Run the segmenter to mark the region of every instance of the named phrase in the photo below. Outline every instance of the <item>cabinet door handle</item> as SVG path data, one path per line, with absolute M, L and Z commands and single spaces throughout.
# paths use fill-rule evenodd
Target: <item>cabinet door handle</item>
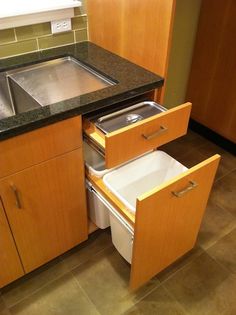
M 194 181 L 189 181 L 189 184 L 191 184 L 182 190 L 177 192 L 173 191 L 172 190 L 172 194 L 176 197 L 181 197 L 186 193 L 192 190 L 198 186 L 198 184 Z
M 20 200 L 19 193 L 17 187 L 13 184 L 10 185 L 10 186 L 13 192 L 15 197 L 15 201 L 16 201 L 15 203 L 18 209 L 22 209 L 21 201 Z
M 150 140 L 154 138 L 159 136 L 159 135 L 164 133 L 169 129 L 166 127 L 161 125 L 159 130 L 153 133 L 148 135 L 142 134 L 142 137 L 146 139 L 146 140 Z

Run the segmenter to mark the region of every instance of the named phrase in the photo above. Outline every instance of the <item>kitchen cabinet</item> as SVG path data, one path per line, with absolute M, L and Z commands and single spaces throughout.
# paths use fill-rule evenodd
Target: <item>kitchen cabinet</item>
M 0 202 L 0 264 L 1 268 L 0 277 L 0 288 L 9 283 L 22 276 L 23 276 L 24 272 L 17 250 L 7 219 L 1 201 Z
M 209 128 L 224 137 L 236 143 L 236 93 L 235 89 L 236 75 L 236 65 L 235 52 L 236 44 L 234 40 L 236 33 L 236 25 L 235 23 L 236 9 L 235 1 L 228 0 L 223 2 L 206 0 L 202 4 L 192 64 L 186 97 L 193 102 L 193 108 L 191 117 L 196 121 Z
M 0 181 L 0 192 L 8 218 L 20 255 L 25 271 L 29 272 L 48 261 L 83 241 L 87 238 L 87 226 L 85 202 L 84 187 L 84 176 L 82 154 L 82 149 L 78 149 L 71 152 L 27 169 L 10 176 Z
M 84 170 L 82 145 L 81 116 L 73 118 L 0 142 L 0 148 L 5 151 L 1 159 L 1 164 L 0 195 L 10 228 L 11 232 L 17 247 L 16 260 L 21 260 L 25 273 L 31 271 L 87 239 L 88 233 Z M 16 270 L 16 278 L 22 275 Z
M 89 32 L 89 39 L 93 42 L 165 78 L 165 83 L 163 88 L 159 89 L 155 99 L 170 108 L 184 102 L 185 98 L 188 78 L 191 65 L 192 56 L 201 2 L 201 0 L 190 1 L 188 0 L 151 0 L 147 1 L 129 0 L 117 0 L 113 1 L 105 0 L 87 0 L 87 5 Z M 190 97 L 187 101 L 191 101 Z
M 179 174 L 172 177 L 137 197 L 135 212 L 131 211 L 123 201 L 105 184 L 104 180 L 88 172 L 87 177 L 90 183 L 100 195 L 100 201 L 104 200 L 104 204 L 108 203 L 133 229 L 133 236 L 130 284 L 130 289 L 137 289 L 162 270 L 193 248 L 195 243 L 214 178 L 220 159 L 220 155 L 215 155 L 210 158 Z M 119 147 L 119 142 L 114 141 L 114 145 L 118 143 L 119 153 L 125 157 L 122 162 L 129 161 L 132 155 L 125 155 L 131 149 L 136 157 L 141 154 L 186 134 L 191 107 L 191 103 L 187 103 L 153 116 L 155 124 L 150 124 L 150 118 L 145 119 L 107 134 L 106 138 L 114 133 L 119 135 L 126 134 L 122 141 L 122 147 Z M 104 141 L 104 165 L 115 166 L 116 162 L 122 160 L 114 158 L 111 164 L 105 158 L 114 152 L 114 146 L 105 146 L 108 142 Z M 126 180 L 138 172 L 132 165 L 130 173 L 123 177 L 123 185 L 121 177 L 118 186 L 127 193 L 127 185 Z M 89 133 L 86 127 L 93 128 L 85 120 L 84 129 L 85 135 L 92 139 L 93 146 L 97 144 L 101 148 L 101 143 L 94 133 Z M 139 151 L 135 150 L 135 143 L 143 149 Z M 165 132 L 160 132 L 160 126 L 165 126 Z M 146 164 L 143 168 L 148 172 L 150 167 Z M 136 189 L 134 184 L 131 191 Z M 150 137 L 143 137 L 146 133 Z M 140 182 L 140 176 L 136 181 Z M 139 132 L 134 132 L 138 128 Z

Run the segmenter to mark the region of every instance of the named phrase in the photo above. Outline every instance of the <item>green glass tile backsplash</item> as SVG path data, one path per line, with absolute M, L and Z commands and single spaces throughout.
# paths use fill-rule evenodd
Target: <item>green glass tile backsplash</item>
M 75 9 L 75 17 L 72 18 L 72 31 L 63 33 L 56 34 L 52 35 L 50 23 L 43 23 L 25 26 L 4 30 L 0 30 L 0 58 L 8 57 L 26 53 L 58 46 L 70 44 L 82 41 L 87 40 L 87 17 L 85 7 L 84 5 L 83 7 Z

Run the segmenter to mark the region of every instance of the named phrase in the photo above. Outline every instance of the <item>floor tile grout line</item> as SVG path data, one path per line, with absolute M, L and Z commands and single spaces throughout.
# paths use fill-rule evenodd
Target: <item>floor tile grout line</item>
M 201 248 L 203 252 L 198 255 L 192 259 L 188 262 L 186 263 L 181 267 L 168 276 L 167 278 L 162 281 L 159 282 L 162 284 L 163 284 L 168 280 L 172 278 L 175 274 L 187 266 L 191 263 L 196 259 L 203 255 L 203 254 L 207 252 L 202 248 Z
M 214 246 L 225 237 L 235 230 L 236 230 L 236 223 L 235 221 L 234 225 L 231 230 L 226 232 L 226 234 L 225 234 L 221 237 L 208 247 L 206 248 L 204 248 L 199 244 L 200 247 L 207 252 L 210 248 Z
M 236 230 L 236 224 L 232 229 L 232 230 L 228 232 L 222 237 L 214 244 L 207 249 L 207 250 L 211 248 L 213 246 L 218 242 L 220 241 L 231 233 L 235 230 Z
M 157 281 L 158 279 L 158 281 L 156 285 L 149 291 L 141 297 L 139 299 L 138 298 L 134 304 L 135 305 L 145 297 L 155 290 L 156 289 L 161 285 L 161 283 L 158 278 Z M 96 308 L 96 304 L 95 306 L 94 304 L 90 299 L 86 292 L 81 286 L 79 282 L 75 276 L 73 272 L 78 266 L 70 270 L 71 273 L 76 280 L 79 285 L 79 286 L 87 297 L 88 297 L 89 301 L 91 301 L 91 302 Z M 109 248 L 113 247 L 112 243 L 111 245 L 105 248 L 100 251 L 95 255 L 92 257 L 95 257 L 100 253 L 104 251 Z
M 3 305 L 4 309 L 3 310 L 7 309 L 8 311 L 9 309 L 6 304 L 3 298 L 2 297 L 1 288 L 0 290 L 0 302 L 4 304 Z M 1 312 L 0 311 L 0 313 L 1 313 Z
M 214 201 L 214 206 L 216 206 L 220 209 L 226 212 L 228 213 L 226 214 L 230 214 L 235 220 L 235 214 L 225 208 L 218 204 L 217 203 L 216 205 Z M 214 189 L 213 187 L 208 200 L 209 201 L 214 190 Z
M 14 303 L 9 306 L 7 305 L 6 301 L 4 301 L 6 306 L 10 309 L 11 308 L 22 302 L 33 295 L 38 292 L 42 289 L 46 287 L 55 281 L 59 279 L 67 274 L 69 274 L 70 271 L 68 270 L 64 272 L 48 282 L 36 289 L 31 292 L 23 298 L 19 300 L 15 303 Z M 4 297 L 3 298 L 4 300 Z
M 236 275 L 234 273 L 218 261 L 213 257 L 212 256 L 211 254 L 206 251 L 206 253 L 209 257 L 210 256 L 211 259 L 214 260 L 215 263 L 217 264 L 223 269 L 231 275 Z
M 172 292 L 167 289 L 165 285 L 161 285 L 161 286 L 171 297 L 180 307 L 184 312 L 184 314 L 182 315 L 187 315 L 190 313 L 188 312 L 187 312 L 182 304 L 183 303 L 180 303 L 172 293 Z
M 99 314 L 102 315 L 99 310 L 98 310 L 96 306 L 92 301 L 87 293 L 80 284 L 78 279 L 77 278 L 73 273 L 71 270 L 70 273 L 75 281 L 76 281 L 76 283 L 83 293 L 87 299 L 89 303 L 93 306 L 94 306 L 94 307 Z
M 7 309 L 9 309 L 24 301 L 26 299 L 30 297 L 41 290 L 42 289 L 46 287 L 53 282 L 59 279 L 65 275 L 71 273 L 71 271 L 77 268 L 78 266 L 72 269 L 68 268 L 64 262 L 60 259 L 60 255 L 58 258 L 61 264 L 62 262 L 66 269 L 67 270 L 53 279 L 44 284 L 38 288 L 34 290 L 28 294 L 23 298 L 18 300 L 17 302 L 12 304 L 8 306 L 5 299 L 4 300 L 4 296 L 1 294 L 2 299 Z M 104 250 L 110 247 L 112 247 L 112 245 L 109 245 L 109 246 L 99 251 L 100 254 L 103 250 Z M 79 265 L 80 266 L 84 263 L 88 262 L 89 259 Z M 97 252 L 97 254 L 92 257 L 94 257 L 98 254 Z M 26 281 L 29 280 L 28 278 Z
M 36 293 L 40 291 L 51 284 L 55 281 L 59 280 L 59 279 L 68 274 L 68 275 L 72 275 L 73 278 L 77 280 L 73 274 L 69 269 L 68 271 L 67 271 L 54 279 L 48 282 L 44 285 L 43 285 L 39 288 L 35 290 L 26 296 L 15 303 L 9 306 L 8 306 L 4 300 L 5 304 L 5 305 L 8 311 L 9 310 L 10 312 L 11 308 L 12 308 L 19 304 L 25 300 L 31 297 L 32 296 Z M 99 313 L 100 315 L 100 312 Z
M 84 261 L 77 265 L 71 268 L 67 267 L 68 271 L 72 271 L 79 267 L 85 263 L 86 263 L 94 257 L 95 257 L 107 249 L 113 246 L 113 244 L 111 244 L 109 245 L 104 248 L 100 250 L 94 255 L 93 255 Z M 62 263 L 66 265 L 66 262 L 62 259 L 64 258 L 58 257 L 60 258 Z
M 233 172 L 236 171 L 236 168 L 233 169 L 229 171 L 225 174 L 221 176 L 220 177 L 215 179 L 214 182 L 215 183 L 227 176 Z
M 146 297 L 161 286 L 161 283 L 159 279 L 158 280 L 157 278 L 158 282 L 156 285 L 155 284 L 153 288 L 142 296 L 143 297 L 137 298 L 137 299 L 134 303 L 134 304 L 131 308 L 136 305 Z M 132 292 L 131 293 L 132 295 Z

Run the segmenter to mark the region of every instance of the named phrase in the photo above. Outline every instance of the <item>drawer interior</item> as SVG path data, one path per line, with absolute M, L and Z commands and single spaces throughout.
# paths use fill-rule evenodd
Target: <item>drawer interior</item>
M 135 220 L 136 200 L 144 194 L 148 192 L 176 176 L 188 170 L 186 167 L 163 151 L 155 150 L 143 155 L 112 169 L 106 169 L 104 157 L 93 147 L 92 147 L 84 140 L 84 157 L 87 170 L 87 176 L 94 185 L 107 197 L 109 202 L 114 201 L 115 207 L 120 209 L 121 213 L 125 209 L 124 213 L 129 213 L 129 214 L 133 223 Z
M 107 188 L 127 206 L 132 212 L 136 212 L 136 200 L 147 192 L 159 186 L 174 177 L 188 170 L 187 168 L 176 160 L 163 151 L 156 150 L 150 153 L 149 153 L 110 172 L 103 177 L 103 180 Z

